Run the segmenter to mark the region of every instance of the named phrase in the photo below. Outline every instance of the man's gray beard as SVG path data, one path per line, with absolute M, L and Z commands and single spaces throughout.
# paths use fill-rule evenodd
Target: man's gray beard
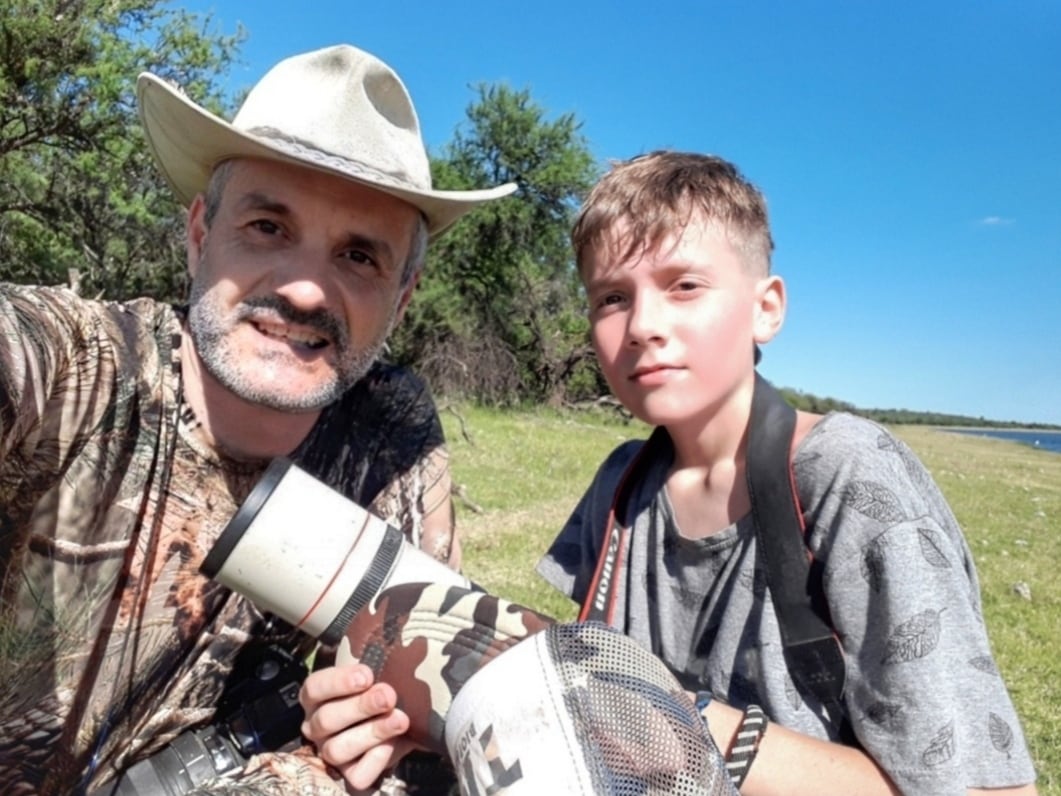
M 335 376 L 311 390 L 296 394 L 285 391 L 282 386 L 266 387 L 255 382 L 251 375 L 258 364 L 244 361 L 230 347 L 231 335 L 248 305 L 241 302 L 227 316 L 201 280 L 193 279 L 190 293 L 188 321 L 189 332 L 199 360 L 214 379 L 243 400 L 280 411 L 298 413 L 319 410 L 336 401 L 367 373 L 384 348 L 387 337 L 394 324 L 396 309 L 392 309 L 391 316 L 382 333 L 365 347 L 358 350 L 350 343 L 348 330 L 331 317 L 326 330 L 337 350 Z M 269 305 L 294 323 L 307 323 L 300 313 L 278 296 L 258 300 L 256 306 Z M 284 353 L 274 353 L 275 358 L 286 357 Z

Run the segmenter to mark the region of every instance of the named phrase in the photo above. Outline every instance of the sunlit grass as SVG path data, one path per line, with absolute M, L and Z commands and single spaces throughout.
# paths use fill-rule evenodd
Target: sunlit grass
M 965 532 L 976 560 L 986 618 L 996 659 L 1020 713 L 1038 770 L 1040 795 L 1061 796 L 1061 577 L 1061 456 L 1008 442 L 917 427 L 898 427 L 895 432 L 917 452 L 940 485 Z M 456 500 L 466 574 L 490 591 L 559 618 L 573 618 L 576 607 L 552 590 L 534 571 L 534 565 L 573 509 L 605 455 L 624 439 L 646 436 L 647 428 L 606 413 L 560 413 L 547 410 L 501 411 L 464 406 L 443 413 L 456 482 L 464 488 L 467 501 Z M 1030 602 L 1017 592 L 1015 584 L 1026 584 L 1031 594 Z

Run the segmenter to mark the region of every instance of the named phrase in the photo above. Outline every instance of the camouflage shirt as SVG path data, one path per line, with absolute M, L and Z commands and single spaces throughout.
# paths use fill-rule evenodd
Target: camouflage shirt
M 308 651 L 313 642 L 202 575 L 198 566 L 268 463 L 236 462 L 210 449 L 194 434 L 195 418 L 181 403 L 179 356 L 181 312 L 147 299 L 118 304 L 85 301 L 64 290 L 2 286 L 0 290 L 0 747 L 0 793 L 72 793 L 94 789 L 124 767 L 164 746 L 184 729 L 208 723 L 238 654 L 252 645 L 272 640 L 297 653 Z M 446 452 L 437 413 L 423 385 L 405 370 L 377 364 L 364 379 L 326 410 L 292 457 L 299 465 L 402 529 L 410 540 L 456 567 L 459 553 L 451 530 L 423 533 L 427 489 L 447 475 Z M 242 793 L 336 793 L 320 762 L 304 753 L 256 758 L 241 782 Z

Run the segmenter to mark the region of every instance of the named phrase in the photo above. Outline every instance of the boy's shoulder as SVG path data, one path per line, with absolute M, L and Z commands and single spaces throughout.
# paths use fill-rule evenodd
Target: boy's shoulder
M 867 447 L 890 446 L 892 441 L 899 442 L 892 433 L 876 422 L 864 417 L 843 411 L 833 411 L 824 415 L 811 427 L 797 447 L 793 460 L 826 456 L 841 456 L 858 451 L 864 451 Z
M 796 449 L 792 463 L 801 494 L 822 489 L 832 489 L 852 481 L 860 481 L 886 484 L 912 481 L 920 486 L 931 480 L 926 470 L 914 452 L 887 428 L 872 420 L 846 412 L 830 412 L 822 417 L 808 432 Z

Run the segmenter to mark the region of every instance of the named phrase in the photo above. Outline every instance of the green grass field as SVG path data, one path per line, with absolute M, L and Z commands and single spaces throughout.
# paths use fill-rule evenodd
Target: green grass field
M 976 559 L 985 613 L 997 662 L 1019 711 L 1039 775 L 1039 794 L 1061 796 L 1061 577 L 1061 456 L 1012 443 L 915 427 L 897 427 L 894 431 L 915 450 L 935 477 L 963 527 Z M 463 406 L 443 413 L 455 480 L 466 499 L 456 499 L 466 574 L 492 592 L 560 618 L 573 618 L 575 608 L 536 576 L 534 564 L 567 517 L 606 454 L 622 440 L 646 435 L 645 427 L 606 414 L 539 411 L 502 411 Z M 1032 599 L 1019 595 L 1016 584 L 1027 584 Z

